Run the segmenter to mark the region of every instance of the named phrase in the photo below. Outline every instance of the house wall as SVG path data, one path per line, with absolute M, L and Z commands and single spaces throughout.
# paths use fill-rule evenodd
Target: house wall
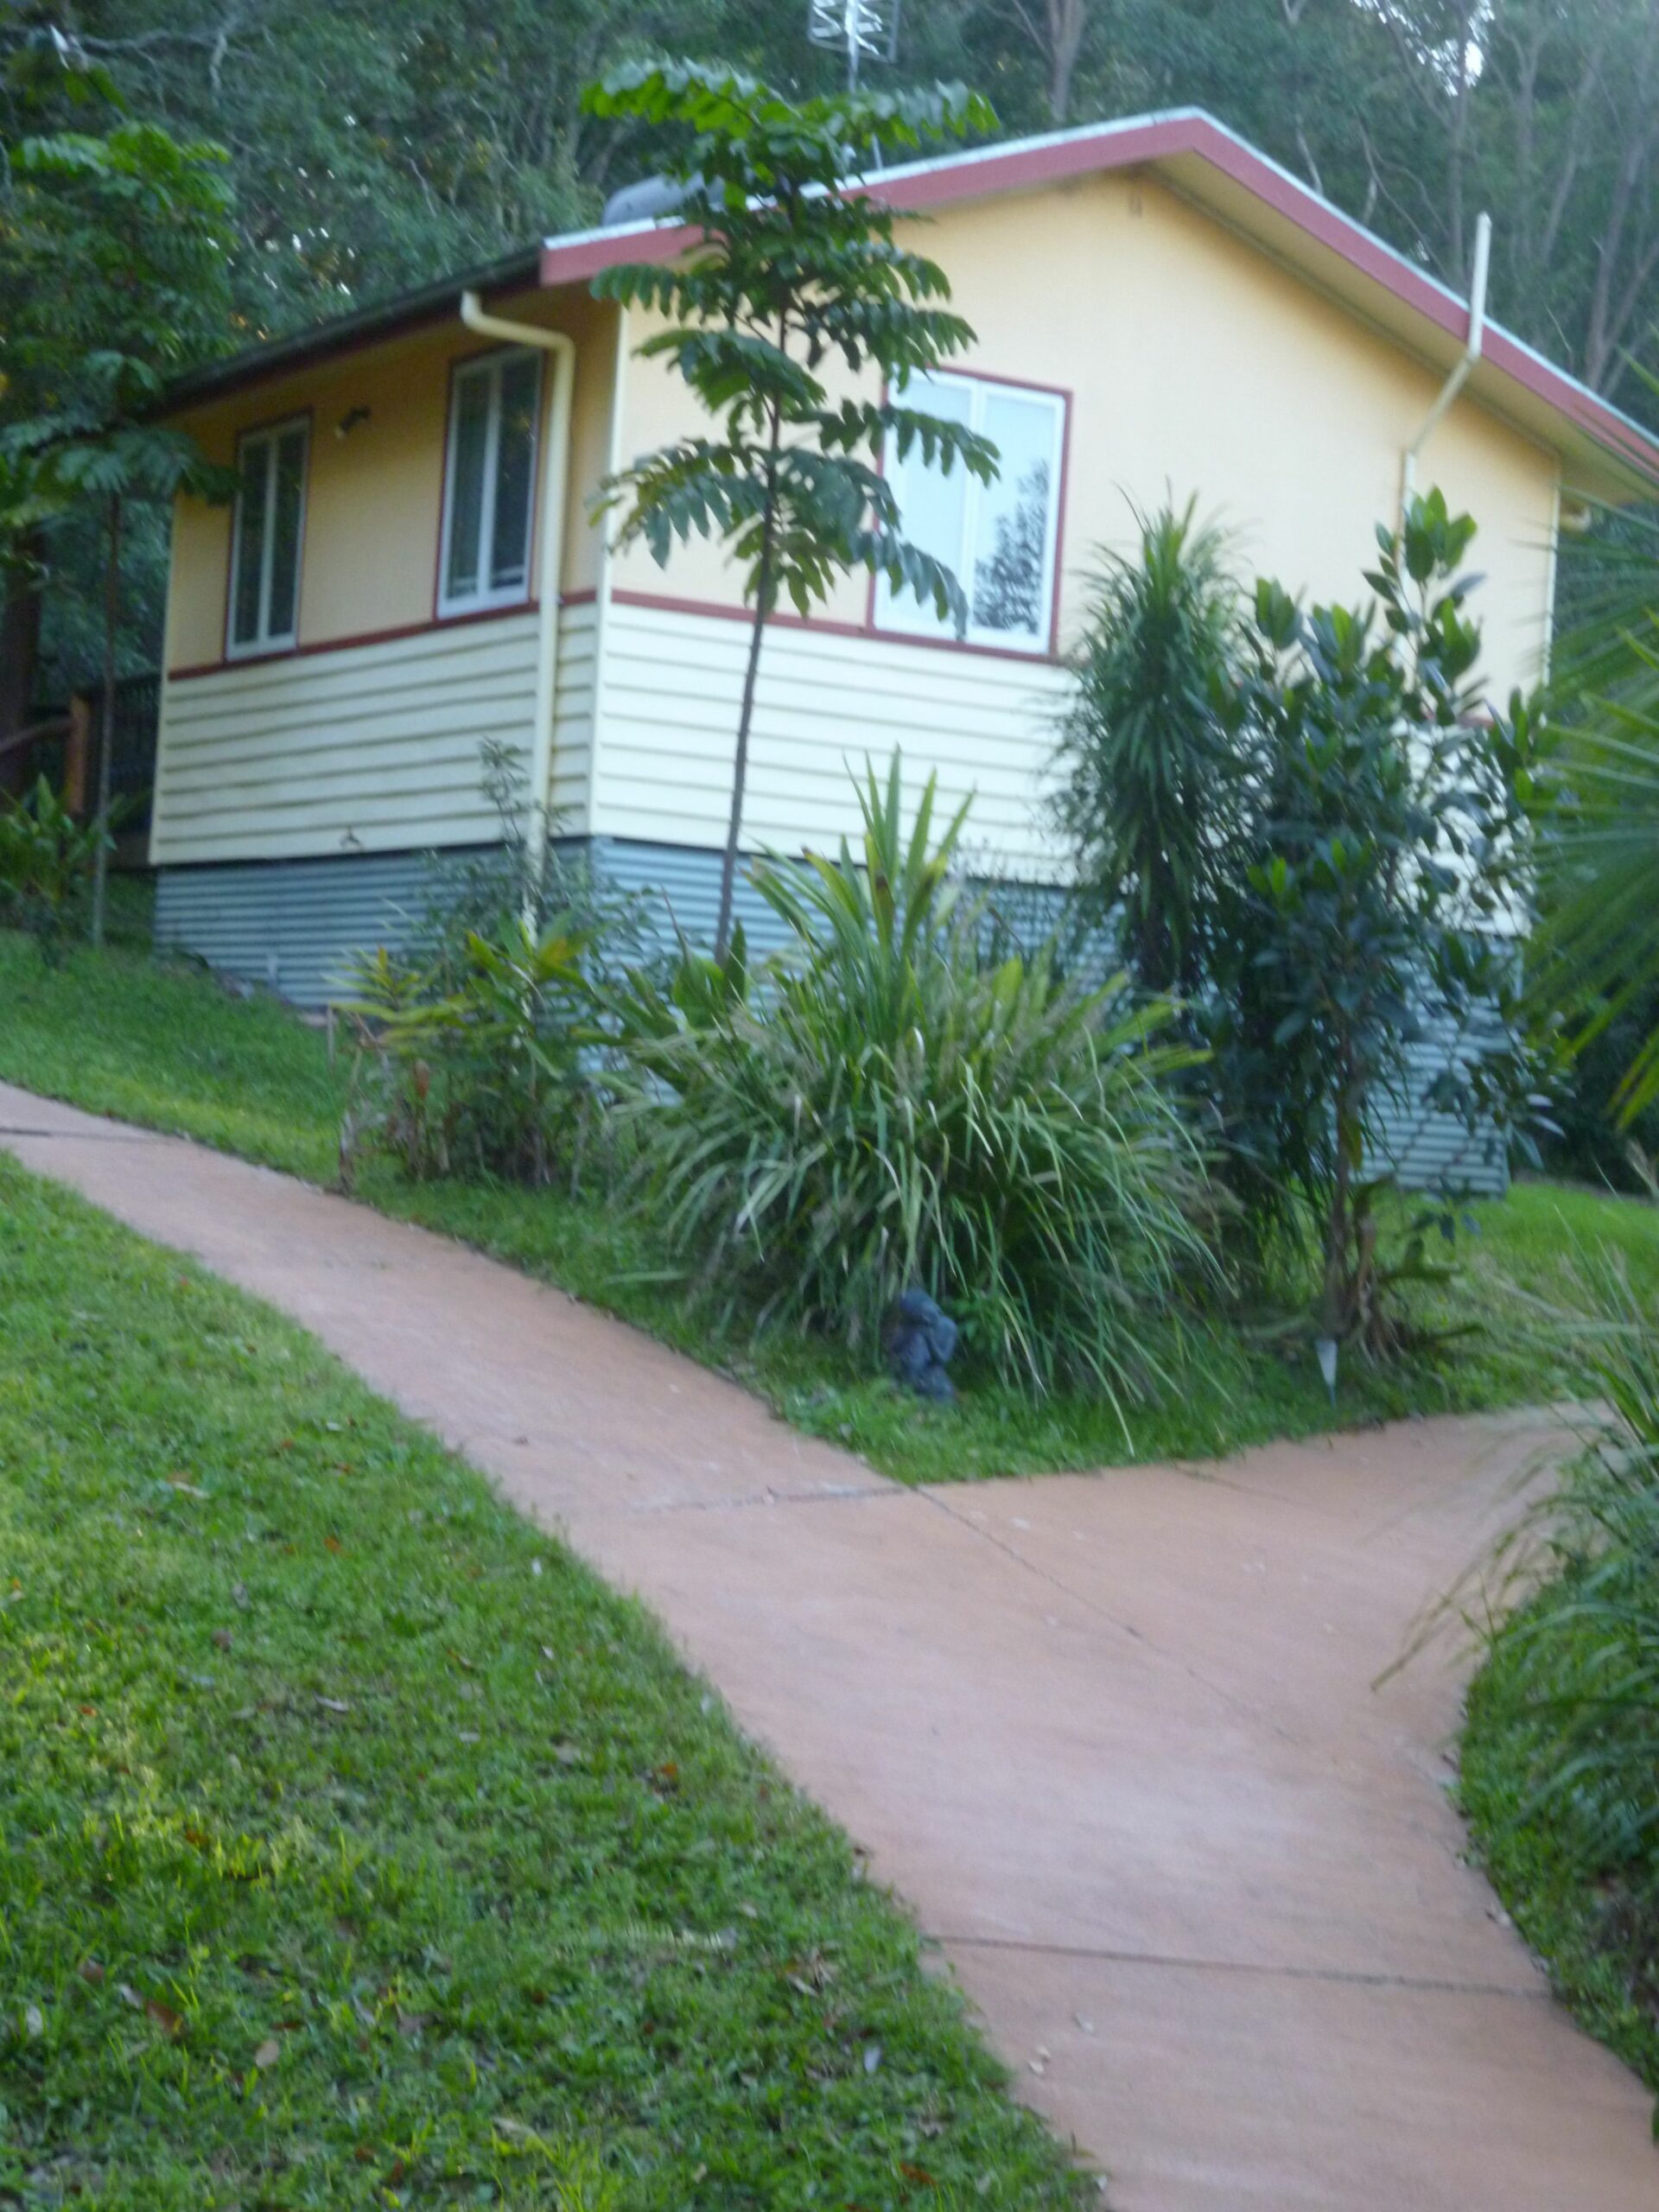
M 964 364 L 982 373 L 1064 388 L 1071 394 L 1058 644 L 1063 652 L 1082 628 L 1096 550 L 1131 543 L 1132 510 L 1190 497 L 1232 534 L 1241 576 L 1270 574 L 1313 598 L 1363 599 L 1376 525 L 1397 512 L 1402 453 L 1436 395 L 1441 378 L 1150 177 L 1127 173 L 943 211 L 911 237 L 944 267 L 978 341 Z M 947 804 L 977 792 L 969 834 L 1012 866 L 1056 874 L 1060 863 L 1042 823 L 1054 716 L 1065 690 L 1058 661 L 902 640 L 871 628 L 868 581 L 847 579 L 809 629 L 781 622 L 766 635 L 752 743 L 748 840 L 793 848 L 833 840 L 857 820 L 844 766 L 902 744 L 918 771 L 937 766 Z M 640 545 L 614 560 L 591 822 L 602 836 L 717 842 L 723 835 L 742 667 L 741 578 L 715 547 L 693 540 L 660 569 Z M 1454 406 L 1424 454 L 1420 476 L 1477 518 L 1488 681 L 1496 696 L 1537 677 L 1548 638 L 1556 458 L 1467 398 Z M 622 451 L 639 454 L 690 428 L 696 417 L 671 368 L 635 359 L 627 365 L 622 410 Z M 632 344 L 653 326 L 635 315 Z
M 449 378 L 454 364 L 493 349 L 455 322 L 264 386 L 184 419 L 213 458 L 229 462 L 244 429 L 303 412 L 311 417 L 296 651 L 232 662 L 224 657 L 231 527 L 229 509 L 183 500 L 175 511 L 151 857 L 163 866 L 471 843 L 498 830 L 480 787 L 480 747 L 491 739 L 529 753 L 533 738 L 540 577 L 532 568 L 531 601 L 523 607 L 439 622 L 435 605 Z M 551 304 L 537 295 L 502 309 L 568 330 L 576 342 L 564 573 L 553 804 L 586 818 L 593 686 L 594 591 L 602 543 L 587 508 L 608 453 L 616 314 L 582 296 Z M 343 439 L 334 428 L 356 408 L 370 410 Z
M 944 211 L 906 232 L 944 265 L 979 340 L 966 365 L 985 374 L 1064 388 L 1071 396 L 1056 649 L 1042 657 L 907 639 L 873 630 L 867 579 L 847 579 L 814 622 L 777 621 L 761 657 L 745 841 L 796 850 L 856 829 L 849 770 L 905 749 L 912 801 L 933 768 L 947 807 L 973 797 L 967 848 L 988 870 L 1053 881 L 1064 870 L 1044 815 L 1055 732 L 1096 548 L 1128 543 L 1132 508 L 1189 496 L 1233 533 L 1241 575 L 1268 572 L 1316 596 L 1360 596 L 1376 521 L 1395 511 L 1402 451 L 1436 394 L 1440 376 L 1150 175 L 1122 173 Z M 223 659 L 230 515 L 184 502 L 175 527 L 153 854 L 165 870 L 207 870 L 182 905 L 200 950 L 242 956 L 258 884 L 249 867 L 465 847 L 495 834 L 478 772 L 485 739 L 531 748 L 537 644 L 535 608 L 441 625 L 434 620 L 449 373 L 455 362 L 488 349 L 455 321 L 274 382 L 188 418 L 211 453 L 228 461 L 239 430 L 306 410 L 313 420 L 297 652 L 233 664 Z M 716 550 L 694 540 L 660 569 L 638 545 L 607 556 L 588 505 L 608 462 L 613 405 L 623 460 L 702 426 L 694 402 L 663 364 L 626 359 L 619 390 L 617 312 L 575 292 L 494 303 L 569 331 L 577 350 L 551 793 L 560 830 L 680 868 L 723 841 L 747 631 L 739 578 Z M 1547 638 L 1555 459 L 1465 397 L 1438 430 L 1421 472 L 1479 518 L 1489 679 L 1497 693 L 1535 674 Z M 363 908 L 327 876 L 341 931 L 359 928 Z M 631 349 L 653 327 L 636 313 L 625 333 Z M 343 439 L 335 426 L 359 408 L 370 413 Z

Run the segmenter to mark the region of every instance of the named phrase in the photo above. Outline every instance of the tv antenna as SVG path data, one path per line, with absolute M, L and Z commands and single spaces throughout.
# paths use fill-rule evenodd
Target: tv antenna
M 849 91 L 857 90 L 861 60 L 893 60 L 896 55 L 900 0 L 809 0 L 808 35 L 811 44 L 841 49 L 846 55 Z

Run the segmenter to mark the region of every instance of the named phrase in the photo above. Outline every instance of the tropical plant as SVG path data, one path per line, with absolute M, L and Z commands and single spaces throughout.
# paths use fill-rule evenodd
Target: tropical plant
M 1659 519 L 1650 512 L 1604 518 L 1587 543 L 1567 556 L 1575 615 L 1558 643 L 1551 685 L 1554 711 L 1565 728 L 1558 767 L 1563 802 L 1539 853 L 1541 922 L 1531 947 L 1533 997 L 1541 1009 L 1566 1012 L 1573 1050 L 1581 1057 L 1617 1031 L 1637 1031 L 1606 1104 L 1627 1129 L 1659 1100 L 1659 1029 L 1649 1012 L 1659 995 Z
M 150 420 L 169 375 L 227 338 L 230 302 L 225 260 L 232 235 L 225 149 L 206 143 L 180 143 L 156 123 L 128 119 L 109 73 L 79 59 L 60 73 L 79 95 L 119 117 L 106 130 L 30 133 L 3 147 L 0 181 L 0 285 L 8 303 L 0 382 L 0 575 L 10 594 L 35 594 L 53 518 L 90 505 L 103 524 L 103 739 L 99 755 L 97 818 L 108 830 L 124 507 L 134 499 L 168 502 L 182 488 L 206 498 L 229 498 L 235 486 L 231 473 L 209 466 L 192 437 Z M 90 925 L 94 942 L 102 940 L 109 839 L 101 837 L 94 872 Z M 7 688 L 22 699 L 26 677 Z
M 26 795 L 16 800 L 0 799 L 0 918 L 31 932 L 48 961 L 56 960 L 66 938 L 79 932 L 99 854 L 108 840 L 103 822 L 80 826 L 65 809 L 43 775 Z
M 467 931 L 456 974 L 394 960 L 383 947 L 355 962 L 340 1010 L 354 1026 L 359 1054 L 341 1139 L 342 1179 L 351 1182 L 358 1154 L 367 1146 L 390 1150 L 413 1179 L 458 1172 L 499 1174 L 541 1185 L 563 1172 L 574 1185 L 579 1173 L 594 1086 L 587 1050 L 599 1041 L 591 1022 L 594 1001 L 587 968 L 596 944 L 592 929 L 566 913 L 536 929 L 518 915 L 493 935 Z
M 1312 1319 L 1318 1337 L 1385 1349 L 1395 1328 L 1386 1293 L 1400 1281 L 1432 1275 L 1425 1234 L 1454 1225 L 1449 1208 L 1418 1217 L 1396 1262 L 1382 1262 L 1376 1206 L 1402 1120 L 1432 1110 L 1455 1113 L 1489 1145 L 1508 1141 L 1535 1102 L 1538 1072 L 1520 1006 L 1513 943 L 1528 925 L 1534 830 L 1549 808 L 1539 779 L 1550 742 L 1534 709 L 1517 696 L 1505 717 L 1487 712 L 1477 676 L 1481 632 L 1464 610 L 1473 581 L 1459 573 L 1475 529 L 1435 492 L 1413 501 L 1398 531 L 1380 528 L 1372 608 L 1300 607 L 1280 585 L 1262 581 L 1247 619 L 1230 588 L 1218 541 L 1169 509 L 1143 525 L 1138 556 L 1111 563 L 1103 578 L 1061 749 L 1068 776 L 1058 802 L 1091 912 L 1117 928 L 1132 976 L 1141 989 L 1179 988 L 1192 1034 L 1210 1048 L 1203 1076 L 1224 1136 L 1222 1172 L 1238 1203 L 1234 1231 L 1257 1271 L 1314 1229 L 1319 1282 Z M 1415 1048 L 1432 1034 L 1444 1064 L 1424 1100 Z
M 1213 972 L 1230 887 L 1238 873 L 1250 766 L 1228 709 L 1242 663 L 1242 594 L 1227 566 L 1225 542 L 1218 530 L 1198 524 L 1191 499 L 1181 512 L 1168 505 L 1147 518 L 1136 513 L 1137 551 L 1101 555 L 1082 643 L 1074 658 L 1077 683 L 1061 726 L 1057 819 L 1075 855 L 1078 899 L 1095 920 L 1116 935 L 1124 963 L 1145 991 L 1196 998 Z
M 671 991 L 637 990 L 621 1008 L 621 1041 L 635 1071 L 631 1113 L 641 1122 L 640 1173 L 672 1245 L 715 1282 L 754 1303 L 760 1321 L 817 1327 L 871 1352 L 897 1295 L 919 1284 L 961 1319 L 970 1351 L 1001 1376 L 1042 1393 L 1065 1381 L 1103 1390 L 1121 1409 L 1168 1382 L 1169 1316 L 1187 1293 L 1217 1279 L 1205 1226 L 1209 1203 L 1204 1159 L 1171 1096 L 1167 1077 L 1188 1056 L 1157 1042 L 1169 1008 L 1128 1006 L 1120 979 L 1093 990 L 1060 982 L 1044 954 L 982 963 L 978 919 L 950 875 L 966 807 L 934 838 L 935 784 L 930 779 L 906 836 L 899 760 L 882 788 L 870 772 L 859 794 L 864 829 L 859 850 L 757 868 L 756 888 L 790 932 L 788 947 L 750 977 L 737 953 L 722 963 L 688 952 Z
M 1622 1261 L 1604 1251 L 1577 1262 L 1578 1312 L 1541 1314 L 1551 1357 L 1580 1407 L 1581 1452 L 1560 1485 L 1498 1548 L 1480 1619 L 1486 1644 L 1485 1665 L 1471 1692 L 1470 1730 L 1479 1740 L 1476 1773 L 1502 1772 L 1508 1784 L 1503 1799 L 1478 1808 L 1489 1851 L 1535 1878 L 1541 1859 L 1564 1871 L 1590 1910 L 1592 1940 L 1623 1959 L 1638 1986 L 1651 1992 L 1659 1975 L 1659 1314 L 1633 1290 Z
M 792 101 L 752 79 L 677 61 L 619 70 L 583 95 L 587 113 L 650 125 L 664 134 L 664 172 L 679 188 L 674 213 L 697 238 L 684 257 L 611 268 L 594 279 L 594 293 L 666 319 L 637 349 L 644 358 L 670 360 L 719 425 L 719 435 L 681 437 L 607 480 L 601 510 L 621 512 L 620 543 L 642 539 L 659 564 L 695 532 L 724 543 L 742 569 L 753 615 L 741 702 L 715 950 L 723 956 L 729 938 L 757 676 L 765 625 L 785 598 L 804 615 L 846 572 L 862 567 L 965 622 L 963 594 L 949 569 L 908 541 L 880 457 L 916 448 L 946 471 L 957 462 L 988 481 L 995 474 L 995 448 L 969 429 L 911 405 L 903 396 L 912 378 L 972 343 L 970 326 L 944 306 L 950 286 L 938 264 L 894 241 L 895 213 L 872 180 L 885 159 L 995 124 L 989 105 L 958 86 Z M 836 396 L 821 371 L 833 359 L 855 383 Z
M 1256 762 L 1249 866 L 1224 934 L 1213 1033 L 1217 1084 L 1245 1193 L 1281 1219 L 1287 1186 L 1299 1195 L 1316 1222 L 1320 1283 L 1313 1320 L 1320 1338 L 1387 1349 L 1397 1325 L 1383 1294 L 1391 1279 L 1429 1274 L 1419 1221 L 1400 1266 L 1385 1271 L 1377 1253 L 1376 1192 L 1390 1180 L 1389 1119 L 1410 1109 L 1420 1079 L 1412 1048 L 1431 1035 L 1443 1060 L 1428 1101 L 1497 1144 L 1523 1125 L 1536 1097 L 1538 1072 L 1520 1012 L 1514 942 L 1527 928 L 1533 839 L 1549 740 L 1535 709 L 1517 694 L 1505 716 L 1489 712 L 1478 679 L 1481 632 L 1464 607 L 1475 580 L 1459 573 L 1476 527 L 1434 491 L 1412 501 L 1398 532 L 1379 526 L 1375 607 L 1300 609 L 1277 584 L 1259 585 L 1240 711 Z

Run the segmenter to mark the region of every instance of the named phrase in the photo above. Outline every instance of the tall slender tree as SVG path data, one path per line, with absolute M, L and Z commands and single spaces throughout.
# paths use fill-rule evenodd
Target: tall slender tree
M 842 95 L 796 103 L 749 78 L 670 62 L 624 70 L 589 90 L 584 103 L 593 115 L 647 122 L 664 134 L 664 172 L 680 188 L 675 219 L 696 232 L 696 244 L 680 258 L 614 267 L 594 280 L 595 293 L 664 319 L 637 352 L 671 362 L 718 424 L 718 435 L 680 437 L 608 480 L 601 506 L 621 514 L 620 542 L 642 540 L 661 564 L 694 532 L 724 543 L 742 568 L 753 615 L 741 701 L 715 943 L 720 958 L 728 946 L 758 671 L 766 621 L 785 598 L 804 616 L 846 572 L 864 567 L 964 623 L 963 594 L 949 568 L 906 540 L 892 486 L 879 468 L 884 448 L 992 480 L 996 450 L 984 437 L 909 403 L 909 382 L 972 342 L 971 327 L 950 309 L 944 271 L 895 238 L 895 216 L 870 175 L 884 156 L 995 124 L 987 103 L 954 86 L 924 92 Z M 853 386 L 835 397 L 823 371 L 835 359 Z

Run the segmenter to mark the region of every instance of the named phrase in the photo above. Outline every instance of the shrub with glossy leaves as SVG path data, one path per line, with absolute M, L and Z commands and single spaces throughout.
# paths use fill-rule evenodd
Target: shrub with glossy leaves
M 813 1325 L 872 1350 L 896 1295 L 920 1283 L 963 1323 L 970 1350 L 1004 1377 L 1043 1391 L 1065 1380 L 1102 1389 L 1122 1404 L 1157 1389 L 1167 1315 L 1186 1287 L 1211 1275 L 1205 1163 L 1164 1079 L 1184 1055 L 1156 1042 L 1166 1007 L 1130 1008 L 1117 985 L 1088 990 L 1059 979 L 1046 954 L 984 963 L 976 914 L 963 908 L 950 868 L 966 808 L 932 844 L 935 791 L 931 779 L 906 839 L 898 761 L 883 791 L 872 773 L 861 791 L 862 849 L 759 868 L 756 887 L 791 931 L 787 949 L 749 978 L 741 943 L 723 966 L 686 954 L 671 995 L 642 987 L 622 1010 L 650 1190 L 674 1243 L 717 1283 L 757 1301 L 763 1320 Z

